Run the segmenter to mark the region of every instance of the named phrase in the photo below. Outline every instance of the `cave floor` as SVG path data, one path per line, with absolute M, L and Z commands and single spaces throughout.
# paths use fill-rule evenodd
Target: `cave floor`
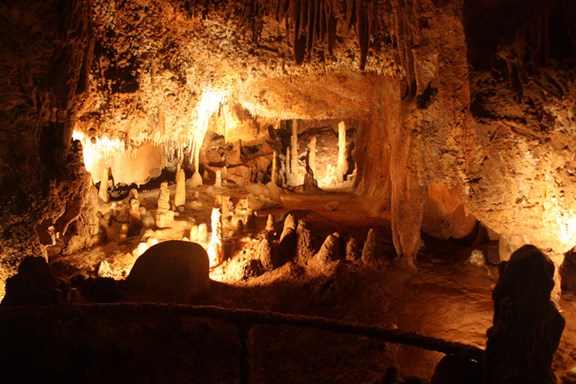
M 374 265 L 365 265 L 358 261 L 350 262 L 336 274 L 311 273 L 292 262 L 256 277 L 242 278 L 225 270 L 234 264 L 229 263 L 213 271 L 213 281 L 210 291 L 196 303 L 231 308 L 247 308 L 326 317 L 351 322 L 397 328 L 443 339 L 484 347 L 486 330 L 491 326 L 492 312 L 491 291 L 497 279 L 497 267 L 492 264 L 477 266 L 468 262 L 473 247 L 463 242 L 437 240 L 424 237 L 424 246 L 418 256 L 418 273 L 409 272 L 393 259 Z M 325 332 L 287 327 L 255 326 L 252 338 L 254 382 L 342 382 L 377 382 L 387 367 L 397 365 L 402 376 L 415 376 L 428 380 L 442 354 L 413 347 L 393 345 L 354 336 L 335 335 Z M 282 192 L 282 207 L 263 207 L 258 212 L 256 231 L 263 228 L 268 214 L 274 214 L 277 230 L 281 231 L 280 217 L 291 211 L 296 216 L 305 215 L 313 230 L 321 232 L 323 237 L 337 230 L 365 238 L 368 228 L 378 228 L 393 252 L 389 223 L 385 219 L 369 217 L 362 209 L 358 196 L 347 192 L 301 194 Z M 136 258 L 130 251 L 139 242 L 137 237 L 120 246 L 114 241 L 79 254 L 52 258 L 52 269 L 61 279 L 77 272 L 95 276 L 98 264 L 103 258 L 109 260 L 112 269 L 127 267 Z M 565 383 L 576 383 L 570 371 L 576 364 L 576 322 L 571 321 L 576 313 L 576 297 L 566 292 L 560 303 L 567 324 L 553 365 Z M 202 209 L 195 210 L 196 221 L 207 220 L 214 193 L 207 187 L 196 199 L 203 201 Z M 179 238 L 189 229 L 191 214 L 184 212 L 176 218 L 184 222 L 174 231 L 164 231 L 160 236 Z M 153 207 L 157 191 L 140 194 L 145 206 Z M 489 261 L 497 251 L 497 244 L 488 243 L 481 247 Z

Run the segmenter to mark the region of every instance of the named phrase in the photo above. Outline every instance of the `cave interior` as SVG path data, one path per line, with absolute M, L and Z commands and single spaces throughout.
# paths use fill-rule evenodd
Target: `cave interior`
M 0 2 L 0 324 L 2 382 L 403 383 L 497 383 L 504 370 L 526 384 L 554 376 L 559 383 L 576 383 L 576 298 L 576 154 L 576 64 L 576 3 L 570 0 L 48 0 L 40 2 L 25 0 Z M 508 301 L 551 332 L 527 331 L 527 347 L 502 330 Z M 522 271 L 519 284 L 514 266 L 536 254 Z M 539 350 L 520 362 L 507 357 L 524 355 L 524 348 Z M 497 333 L 503 331 L 506 347 L 499 347 Z

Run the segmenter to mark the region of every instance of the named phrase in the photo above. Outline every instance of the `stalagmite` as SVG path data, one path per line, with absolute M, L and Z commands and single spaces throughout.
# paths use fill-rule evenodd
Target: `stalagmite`
M 211 216 L 211 238 L 209 246 L 207 252 L 209 256 L 210 262 L 210 267 L 213 267 L 219 264 L 223 261 L 224 252 L 223 247 L 223 233 L 222 228 L 221 213 L 219 208 L 213 208 Z
M 199 228 L 197 225 L 193 225 L 191 229 L 190 228 L 189 239 L 192 242 L 198 242 L 198 232 Z
M 169 227 L 173 224 L 174 220 L 174 212 L 170 208 L 170 192 L 167 182 L 161 182 L 160 189 L 158 201 L 158 206 L 155 218 L 157 228 L 164 228 Z
M 287 183 L 290 178 L 291 171 L 290 168 L 290 148 L 287 148 L 286 150 L 285 163 L 285 177 Z
M 177 183 L 178 181 L 178 179 L 179 173 L 181 169 L 181 165 L 179 162 L 176 167 L 175 177 L 174 182 Z
M 107 277 L 111 276 L 111 269 L 108 262 L 106 260 L 102 260 L 104 261 L 101 261 L 98 267 L 97 276 L 100 277 Z
M 267 218 L 267 220 L 265 230 L 268 232 L 273 232 L 274 230 L 274 218 L 272 214 L 269 214 Z
M 290 157 L 291 163 L 290 167 L 291 171 L 291 175 L 296 178 L 298 174 L 298 135 L 297 137 L 298 131 L 298 121 L 294 120 L 292 125 L 291 146 L 291 155 Z
M 204 243 L 206 242 L 208 230 L 207 229 L 207 225 L 206 223 L 202 223 L 198 225 L 197 238 L 198 242 L 200 243 Z
M 176 188 L 174 200 L 174 205 L 177 207 L 184 206 L 186 201 L 185 174 L 184 170 L 178 169 L 177 173 L 176 182 Z
M 277 185 L 277 173 L 276 169 L 277 165 L 277 154 L 275 150 L 273 153 L 272 161 L 271 176 L 271 180 L 272 184 Z
M 221 202 L 222 216 L 223 220 L 229 219 L 230 215 L 230 196 L 225 195 L 221 195 Z
M 316 136 L 312 136 L 312 137 L 309 144 L 309 148 L 308 165 L 312 171 L 315 177 L 317 177 L 316 162 L 316 152 L 317 140 Z
M 140 201 L 136 198 L 134 198 L 130 200 L 129 214 L 130 214 L 131 219 L 138 221 L 141 219 L 140 205 Z
M 215 180 L 214 187 L 219 188 L 223 187 L 222 186 L 222 181 L 221 170 L 216 170 Z
M 168 188 L 168 183 L 166 182 L 162 182 L 160 186 L 159 195 L 157 205 L 158 203 L 158 210 L 169 210 L 170 208 L 170 201 L 169 203 L 170 196 L 170 192 Z
M 193 174 L 190 180 L 191 187 L 195 188 L 203 185 L 203 182 L 202 177 L 198 171 L 196 170 Z
M 99 196 L 102 201 L 106 203 L 110 202 L 109 201 L 108 187 L 109 177 L 109 169 L 108 167 L 104 167 L 103 173 L 101 179 L 99 189 Z
M 344 176 L 347 170 L 346 153 L 346 125 L 342 120 L 338 125 L 338 156 L 336 170 L 336 174 L 338 183 L 344 182 Z

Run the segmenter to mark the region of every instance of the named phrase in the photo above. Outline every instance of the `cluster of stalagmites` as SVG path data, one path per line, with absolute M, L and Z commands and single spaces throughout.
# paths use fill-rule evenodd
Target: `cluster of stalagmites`
M 323 238 L 317 235 L 316 231 L 311 229 L 310 221 L 305 217 L 297 218 L 292 214 L 288 214 L 284 220 L 281 230 L 277 232 L 273 217 L 269 215 L 265 230 L 245 242 L 245 247 L 252 248 L 252 252 L 245 252 L 244 257 L 228 260 L 229 267 L 240 269 L 240 277 L 244 279 L 257 276 L 280 267 L 290 262 L 295 265 L 305 268 L 309 273 L 329 276 L 338 273 L 338 269 L 348 263 L 360 263 L 366 266 L 384 266 L 389 261 L 396 257 L 392 244 L 387 244 L 385 240 L 376 229 L 370 229 L 363 245 L 360 239 L 335 232 Z

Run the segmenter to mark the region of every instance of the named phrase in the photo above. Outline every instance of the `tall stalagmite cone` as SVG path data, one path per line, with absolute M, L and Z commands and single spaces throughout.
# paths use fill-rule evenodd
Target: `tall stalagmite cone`
M 277 174 L 276 170 L 277 164 L 277 154 L 275 150 L 273 153 L 272 161 L 271 178 L 271 180 L 272 184 L 277 185 Z
M 312 137 L 309 144 L 309 150 L 308 165 L 312 171 L 315 176 L 316 177 L 317 177 L 316 166 L 316 154 L 317 140 L 316 136 L 312 136 Z
M 108 187 L 109 177 L 109 168 L 105 166 L 101 179 L 99 189 L 99 196 L 102 201 L 106 203 L 110 202 L 109 201 Z
M 174 200 L 174 205 L 177 207 L 183 206 L 185 205 L 186 197 L 186 193 L 185 182 L 186 182 L 184 170 L 180 169 L 178 169 L 178 171 L 176 181 L 176 188 Z
M 290 148 L 287 148 L 286 150 L 285 163 L 285 177 L 287 183 L 291 176 L 290 163 Z
M 291 146 L 291 154 L 290 158 L 291 162 L 290 168 L 291 170 L 291 174 L 295 179 L 298 175 L 298 134 L 297 136 L 298 130 L 298 121 L 294 120 L 292 125 Z
M 174 212 L 170 208 L 170 192 L 167 182 L 161 182 L 158 200 L 158 207 L 156 213 L 155 221 L 158 228 L 164 228 L 169 227 L 173 224 L 174 220 Z
M 210 267 L 214 267 L 222 262 L 224 257 L 223 240 L 223 234 L 221 217 L 221 213 L 219 208 L 213 208 L 211 216 L 211 227 L 212 231 L 210 243 L 207 251 L 210 259 Z
M 221 170 L 216 170 L 215 179 L 214 187 L 218 188 L 222 187 L 222 179 Z
M 267 220 L 265 230 L 268 232 L 273 232 L 274 230 L 274 218 L 272 214 L 269 214 L 267 218 Z
M 197 169 L 192 175 L 190 183 L 192 187 L 198 187 L 203 185 L 203 182 L 202 177 L 198 171 Z
M 347 170 L 346 155 L 346 125 L 342 120 L 338 125 L 338 156 L 336 169 L 337 177 L 337 181 L 340 183 L 344 181 L 344 176 Z

